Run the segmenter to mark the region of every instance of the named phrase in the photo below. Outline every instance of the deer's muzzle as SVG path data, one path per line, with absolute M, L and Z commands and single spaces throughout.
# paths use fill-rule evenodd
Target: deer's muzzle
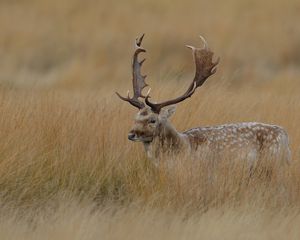
M 131 131 L 128 135 L 128 139 L 132 141 L 136 141 L 136 134 L 132 132 Z
M 132 131 L 130 133 L 129 131 L 128 138 L 128 139 L 132 141 L 145 142 L 152 142 L 153 138 L 152 136 L 145 136 L 144 134 L 137 132 L 139 133 Z

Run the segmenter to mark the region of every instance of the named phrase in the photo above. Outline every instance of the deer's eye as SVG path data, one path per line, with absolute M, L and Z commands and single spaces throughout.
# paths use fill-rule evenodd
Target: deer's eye
M 152 124 L 156 123 L 156 120 L 154 119 L 150 119 L 148 122 Z

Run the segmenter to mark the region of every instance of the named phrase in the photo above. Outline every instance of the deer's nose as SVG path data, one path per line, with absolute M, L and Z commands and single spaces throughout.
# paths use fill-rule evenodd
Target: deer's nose
M 132 141 L 135 139 L 135 133 L 131 132 L 128 134 L 128 139 Z

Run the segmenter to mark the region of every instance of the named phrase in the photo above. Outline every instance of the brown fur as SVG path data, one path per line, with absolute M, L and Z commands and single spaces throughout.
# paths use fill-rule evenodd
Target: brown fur
M 146 50 L 140 46 L 144 36 L 143 34 L 141 37 L 136 39 L 135 46 L 132 69 L 133 77 L 133 90 L 134 94 L 131 99 L 129 95 L 125 98 L 116 93 L 121 99 L 128 102 L 140 110 L 136 116 L 135 123 L 128 136 L 130 140 L 143 142 L 148 156 L 153 159 L 157 159 L 160 153 L 180 153 L 198 156 L 208 153 L 216 154 L 219 156 L 226 152 L 233 152 L 240 158 L 244 158 L 252 162 L 257 159 L 263 154 L 269 157 L 283 158 L 289 162 L 290 160 L 290 152 L 287 133 L 282 128 L 278 126 L 259 123 L 243 123 L 222 125 L 218 126 L 193 128 L 182 133 L 177 132 L 168 119 L 175 111 L 174 105 L 192 96 L 197 88 L 203 85 L 206 80 L 216 72 L 216 67 L 220 61 L 213 62 L 213 53 L 208 47 L 206 40 L 200 36 L 204 44 L 203 48 L 196 48 L 192 46 L 188 46 L 192 51 L 196 72 L 193 80 L 187 89 L 183 94 L 176 98 L 159 103 L 154 103 L 149 100 L 149 92 L 145 97 L 142 93 L 142 90 L 149 85 L 145 83 L 145 76 L 141 74 L 141 67 L 144 60 L 138 61 L 138 55 Z M 139 99 L 144 98 L 145 103 Z
M 171 124 L 168 119 L 174 111 L 173 107 L 163 110 L 160 114 L 154 113 L 150 108 L 145 107 L 137 114 L 134 127 L 129 133 L 134 135 L 137 139 L 130 139 L 143 142 L 148 156 L 153 159 L 157 159 L 160 153 L 177 153 L 181 152 L 195 156 L 204 154 L 205 152 L 212 153 L 219 155 L 228 152 L 234 153 L 237 157 L 241 157 L 251 161 L 255 161 L 263 154 L 278 158 L 284 158 L 288 163 L 290 160 L 290 152 L 288 140 L 288 136 L 284 129 L 279 126 L 253 122 L 247 123 L 228 124 L 216 126 L 202 127 L 193 128 L 182 133 L 178 132 Z M 150 120 L 155 120 L 155 123 L 151 123 Z

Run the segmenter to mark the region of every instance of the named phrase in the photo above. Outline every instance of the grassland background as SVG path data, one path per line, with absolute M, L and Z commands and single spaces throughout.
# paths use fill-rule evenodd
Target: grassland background
M 300 27 L 300 2 L 295 0 L 285 1 L 240 1 L 236 0 L 220 1 L 174 0 L 144 1 L 14 0 L 0 0 L 0 239 L 234 239 L 299 239 L 300 209 L 300 134 L 298 127 L 300 120 Z M 187 159 L 180 163 L 171 172 L 164 168 L 156 169 L 147 161 L 141 145 L 129 142 L 126 137 L 136 110 L 116 98 L 114 91 L 125 93 L 130 87 L 131 72 L 130 65 L 134 37 L 146 32 L 144 44 L 147 50 L 147 59 L 143 71 L 148 74 L 147 82 L 151 85 L 153 98 L 158 100 L 176 96 L 184 90 L 193 75 L 193 66 L 190 53 L 183 44 L 201 45 L 197 35 L 202 34 L 208 41 L 210 46 L 221 59 L 217 73 L 189 100 L 179 105 L 172 121 L 179 131 L 195 126 L 245 121 L 260 121 L 281 125 L 289 132 L 294 163 L 268 175 L 261 169 L 250 180 L 242 163 L 233 167 L 224 160 L 214 172 L 213 181 L 207 162 L 198 161 L 197 167 Z

